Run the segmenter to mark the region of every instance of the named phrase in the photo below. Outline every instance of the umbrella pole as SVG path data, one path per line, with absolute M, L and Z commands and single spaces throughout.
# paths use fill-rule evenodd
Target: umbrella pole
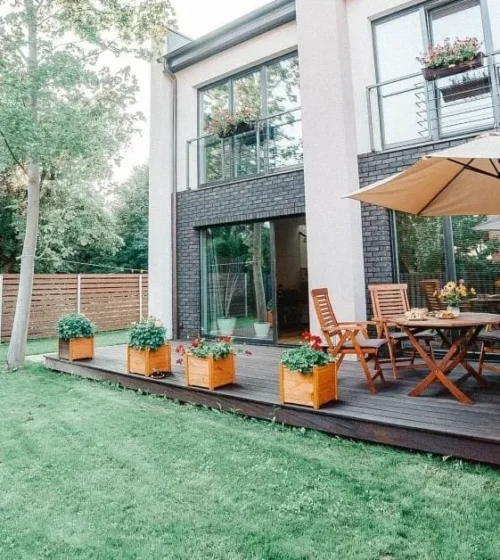
M 452 223 L 452 219 L 449 215 L 442 218 L 443 222 L 444 249 L 445 255 L 445 269 L 447 281 L 457 281 L 456 263 L 455 261 L 454 244 Z

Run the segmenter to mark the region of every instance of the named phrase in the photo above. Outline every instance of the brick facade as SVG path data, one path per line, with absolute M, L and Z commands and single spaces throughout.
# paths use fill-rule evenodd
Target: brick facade
M 224 224 L 267 220 L 304 214 L 305 210 L 304 175 L 302 170 L 291 171 L 224 185 L 180 192 L 178 196 L 178 259 L 178 304 L 179 334 L 183 337 L 192 337 L 199 333 L 201 328 L 200 275 L 200 229 L 209 226 Z
M 214 187 L 178 193 L 178 302 L 180 335 L 184 337 L 193 336 L 200 332 L 201 324 L 200 279 L 200 229 L 209 226 L 233 223 L 239 223 L 288 217 L 305 213 L 304 177 L 302 169 Z M 397 281 L 394 265 L 391 213 L 383 208 L 362 204 L 362 213 L 365 283 L 390 283 Z M 406 169 L 425 154 L 460 144 L 465 140 L 461 139 L 382 153 L 369 153 L 358 156 L 360 183 L 362 187 Z M 368 316 L 372 316 L 368 297 Z

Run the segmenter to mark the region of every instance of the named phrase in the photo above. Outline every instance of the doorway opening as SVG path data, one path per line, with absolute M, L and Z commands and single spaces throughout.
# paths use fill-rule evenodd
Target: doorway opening
M 293 217 L 274 221 L 276 292 L 276 304 L 274 308 L 276 315 L 276 321 L 277 343 L 282 344 L 299 344 L 302 339 L 302 332 L 309 329 L 309 308 L 307 252 L 307 232 L 305 216 Z

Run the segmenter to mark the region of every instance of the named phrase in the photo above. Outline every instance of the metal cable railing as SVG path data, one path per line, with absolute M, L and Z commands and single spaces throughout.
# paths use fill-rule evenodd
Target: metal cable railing
M 500 125 L 500 50 L 484 58 L 484 66 L 432 81 L 426 81 L 421 72 L 369 86 L 367 92 L 371 147 L 373 151 L 381 151 L 397 147 L 419 143 L 436 141 L 496 128 Z
M 187 188 L 193 188 L 261 175 L 274 172 L 284 168 L 303 166 L 303 153 L 301 115 L 300 107 L 292 110 L 276 114 L 251 123 L 235 134 L 224 138 L 211 135 L 191 139 L 187 143 Z

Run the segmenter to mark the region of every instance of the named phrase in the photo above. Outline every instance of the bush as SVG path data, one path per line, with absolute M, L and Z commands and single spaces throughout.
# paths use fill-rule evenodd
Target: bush
M 96 330 L 96 325 L 91 322 L 85 315 L 76 313 L 63 316 L 59 319 L 56 325 L 56 330 L 60 339 L 65 340 L 69 340 L 75 338 L 84 338 L 93 337 Z
M 306 342 L 298 347 L 287 351 L 282 354 L 280 362 L 292 372 L 301 373 L 305 375 L 311 375 L 313 371 L 313 366 L 323 366 L 333 362 L 332 358 L 324 351 L 321 345 L 321 338 L 312 335 L 307 332 L 302 335 Z
M 132 328 L 130 333 L 129 346 L 135 349 L 140 350 L 145 349 L 156 350 L 166 343 L 166 330 L 160 321 L 150 316 L 148 319 L 132 324 Z

